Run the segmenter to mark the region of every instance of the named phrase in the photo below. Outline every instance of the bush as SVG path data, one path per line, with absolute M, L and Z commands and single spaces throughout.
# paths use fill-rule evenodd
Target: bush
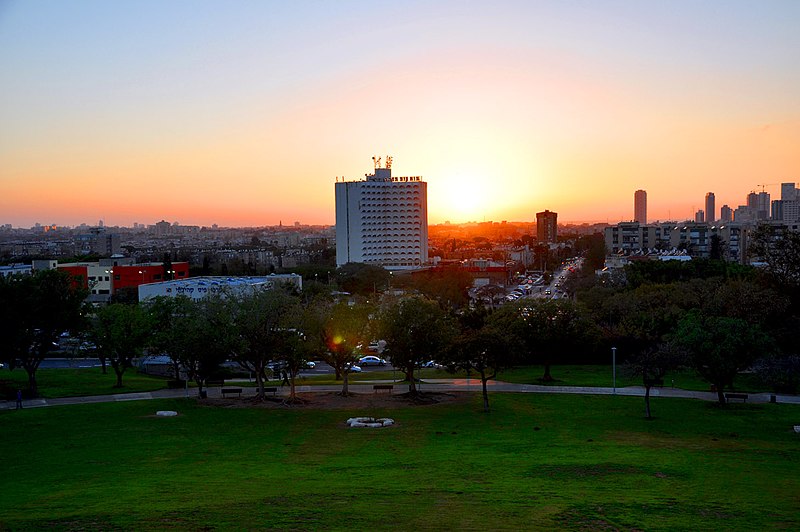
M 800 388 L 800 356 L 796 355 L 791 355 L 782 357 L 772 357 L 759 360 L 754 366 L 754 371 L 756 375 L 762 383 L 770 387 L 773 391 L 781 393 L 796 394 Z

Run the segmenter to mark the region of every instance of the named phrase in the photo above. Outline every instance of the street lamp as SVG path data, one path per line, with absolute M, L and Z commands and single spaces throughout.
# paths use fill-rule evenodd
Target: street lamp
M 615 396 L 616 392 L 616 347 L 612 347 L 612 367 L 613 389 L 613 393 Z

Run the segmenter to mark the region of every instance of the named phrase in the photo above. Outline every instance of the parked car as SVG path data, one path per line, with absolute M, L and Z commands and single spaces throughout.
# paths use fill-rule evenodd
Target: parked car
M 349 365 L 345 367 L 349 372 L 358 373 L 362 372 L 362 368 L 360 366 L 356 365 Z
M 386 366 L 386 360 L 376 356 L 372 355 L 368 355 L 360 358 L 358 364 L 362 366 Z
M 433 360 L 431 360 L 422 364 L 423 369 L 424 368 L 431 368 L 440 369 L 444 367 L 443 365 Z

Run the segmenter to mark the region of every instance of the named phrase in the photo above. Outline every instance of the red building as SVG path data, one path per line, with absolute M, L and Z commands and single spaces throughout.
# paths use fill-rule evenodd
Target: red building
M 161 262 L 154 262 L 122 266 L 115 266 L 112 270 L 112 293 L 116 293 L 118 290 L 126 288 L 138 288 L 139 285 L 177 279 L 189 278 L 189 266 L 188 262 L 180 262 L 172 263 L 170 270 Z
M 169 280 L 189 278 L 189 262 L 177 262 L 167 266 L 163 262 L 122 265 L 102 265 L 97 262 L 93 263 L 72 263 L 58 265 L 58 269 L 69 273 L 72 277 L 74 286 L 88 290 L 91 296 L 98 296 L 99 301 L 106 299 L 121 289 L 137 289 L 138 285 Z

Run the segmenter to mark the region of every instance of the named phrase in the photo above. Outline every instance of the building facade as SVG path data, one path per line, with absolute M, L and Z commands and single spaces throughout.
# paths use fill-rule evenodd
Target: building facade
M 536 213 L 537 229 L 537 240 L 541 243 L 557 243 L 557 213 L 546 210 L 545 211 Z
M 381 266 L 391 270 L 403 270 L 416 269 L 426 265 L 428 259 L 427 183 L 419 177 L 392 177 L 391 159 L 387 157 L 386 167 L 381 169 L 377 163 L 374 174 L 365 176 L 365 181 L 337 181 L 335 185 L 336 225 L 336 246 L 337 266 L 352 262 Z
M 185 296 L 195 300 L 204 298 L 210 295 L 245 294 L 260 290 L 270 290 L 282 285 L 290 285 L 298 290 L 302 290 L 302 277 L 296 274 L 272 274 L 268 276 L 248 277 L 235 277 L 213 276 L 198 277 L 145 284 L 138 286 L 138 297 L 140 302 L 157 297 L 172 297 Z
M 704 209 L 705 221 L 710 222 L 717 222 L 716 212 L 715 199 L 715 194 L 712 192 L 708 192 L 705 197 L 705 211 Z
M 637 190 L 634 195 L 634 221 L 643 224 L 647 224 L 647 194 L 645 190 Z

